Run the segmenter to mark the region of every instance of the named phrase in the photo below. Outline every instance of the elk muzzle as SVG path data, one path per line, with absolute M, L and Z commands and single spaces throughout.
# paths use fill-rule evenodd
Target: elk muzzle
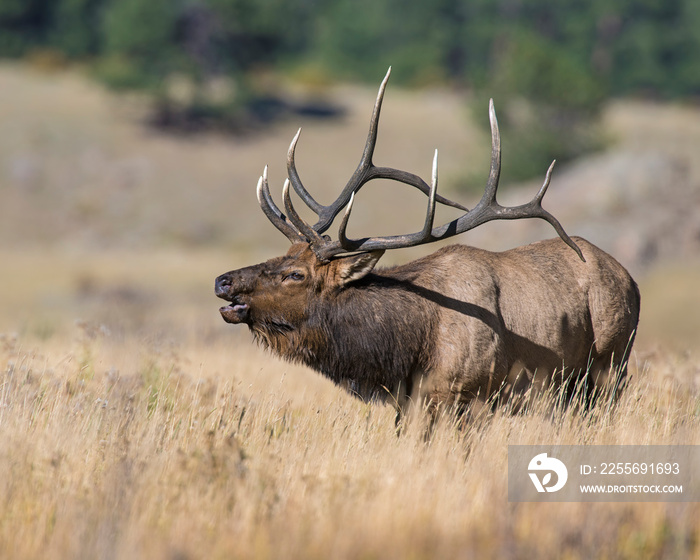
M 250 315 L 250 305 L 248 295 L 252 290 L 246 281 L 245 275 L 240 273 L 244 270 L 238 271 L 228 272 L 216 278 L 215 283 L 215 292 L 216 296 L 229 302 L 229 305 L 220 308 L 220 312 L 224 320 L 229 323 L 235 324 L 248 322 Z

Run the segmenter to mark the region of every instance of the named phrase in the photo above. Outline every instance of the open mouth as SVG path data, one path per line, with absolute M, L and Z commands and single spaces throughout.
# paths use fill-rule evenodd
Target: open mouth
M 220 312 L 223 318 L 226 322 L 235 324 L 243 322 L 247 320 L 249 311 L 249 305 L 236 299 L 235 299 L 228 305 L 220 308 Z

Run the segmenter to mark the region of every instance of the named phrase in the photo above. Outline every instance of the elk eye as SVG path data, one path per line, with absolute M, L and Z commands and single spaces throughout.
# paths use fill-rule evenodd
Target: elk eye
M 303 273 L 296 271 L 295 271 L 286 275 L 283 279 L 284 280 L 300 281 L 304 280 L 305 277 Z

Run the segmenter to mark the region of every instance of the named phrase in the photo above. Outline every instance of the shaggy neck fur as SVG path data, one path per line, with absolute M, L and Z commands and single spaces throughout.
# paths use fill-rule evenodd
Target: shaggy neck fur
M 364 398 L 380 397 L 405 380 L 415 371 L 428 369 L 429 364 L 421 362 L 431 353 L 427 350 L 431 344 L 434 314 L 427 312 L 428 302 L 418 294 L 409 282 L 386 275 L 370 274 L 366 278 L 347 286 L 319 301 L 312 300 L 304 321 L 298 325 L 281 324 L 262 321 L 250 326 L 255 338 L 260 344 L 289 361 L 302 363 L 320 372 L 338 384 L 349 385 L 355 393 Z M 396 314 L 397 307 L 409 312 Z

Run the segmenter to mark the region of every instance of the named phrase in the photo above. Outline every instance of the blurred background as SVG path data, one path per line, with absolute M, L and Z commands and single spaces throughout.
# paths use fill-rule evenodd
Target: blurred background
M 534 196 L 552 159 L 559 161 L 545 203 L 571 235 L 583 235 L 617 257 L 642 284 L 643 310 L 640 349 L 666 345 L 685 351 L 695 349 L 700 338 L 700 106 L 700 3 L 694 0 L 559 1 L 527 0 L 436 0 L 432 2 L 379 0 L 0 0 L 0 329 L 49 338 L 76 319 L 93 321 L 113 333 L 194 330 L 206 337 L 231 333 L 219 318 L 211 286 L 216 275 L 287 251 L 287 240 L 269 224 L 257 206 L 254 184 L 267 163 L 273 193 L 281 193 L 287 148 L 298 127 L 303 127 L 296 160 L 304 185 L 324 204 L 333 199 L 359 162 L 377 88 L 389 65 L 393 70 L 384 105 L 375 162 L 429 177 L 433 149 L 440 150 L 440 191 L 470 206 L 479 198 L 489 168 L 488 98 L 494 98 L 503 137 L 502 203 L 519 204 Z M 422 226 L 425 198 L 403 186 L 376 182 L 362 189 L 349 231 L 356 236 L 413 232 Z M 489 224 L 457 240 L 495 250 L 555 235 L 546 224 L 527 222 Z M 400 262 L 435 249 L 431 246 L 387 255 L 386 262 Z M 445 209 L 438 220 L 455 216 Z

